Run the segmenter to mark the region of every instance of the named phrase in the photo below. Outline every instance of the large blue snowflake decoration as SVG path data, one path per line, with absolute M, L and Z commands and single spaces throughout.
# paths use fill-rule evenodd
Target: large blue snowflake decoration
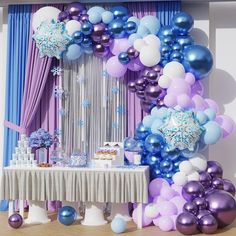
M 192 111 L 182 111 L 172 110 L 169 114 L 160 130 L 165 138 L 166 143 L 169 150 L 179 149 L 180 150 L 188 149 L 190 151 L 194 151 L 194 149 L 196 145 L 199 140 L 203 130 L 199 124 L 196 120 Z
M 57 22 L 54 20 L 50 20 L 52 21 L 43 21 L 36 31 L 33 36 L 34 41 L 35 40 L 37 48 L 39 49 L 40 56 L 41 58 L 45 56 L 51 57 L 55 57 L 59 60 L 61 58 L 62 54 L 67 48 L 67 46 L 71 40 L 71 39 L 67 34 L 65 28 L 65 24 L 62 22 Z

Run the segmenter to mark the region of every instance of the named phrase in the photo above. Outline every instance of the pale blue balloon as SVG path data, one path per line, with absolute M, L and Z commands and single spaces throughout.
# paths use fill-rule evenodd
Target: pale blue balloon
M 102 16 L 102 19 L 103 23 L 108 24 L 114 19 L 114 17 L 113 13 L 109 11 L 104 11 L 106 12 L 103 12 L 101 16 Z
M 202 111 L 198 111 L 196 115 L 196 118 L 201 125 L 204 125 L 208 120 L 208 118 L 206 114 Z
M 140 24 L 140 19 L 136 18 L 138 17 L 133 16 L 127 19 L 129 20 L 126 21 L 130 22 L 129 21 L 135 22 L 137 26 Z
M 148 15 L 146 16 L 144 16 L 140 21 L 140 25 L 147 27 L 151 33 L 152 34 L 157 35 L 158 32 L 160 28 L 160 22 L 158 18 L 154 16 Z
M 95 6 L 91 8 L 87 11 L 88 16 L 89 15 L 92 13 L 97 13 L 101 14 L 106 11 L 105 10 L 105 9 L 99 6 Z
M 131 34 L 128 39 L 131 44 L 133 45 L 134 44 L 134 40 L 135 41 L 138 39 L 143 38 L 141 36 L 136 33 L 132 34 Z
M 101 22 L 102 18 L 101 14 L 97 12 L 93 12 L 89 14 L 89 20 L 92 24 L 96 24 Z
M 155 134 L 159 134 L 160 132 L 159 128 L 163 125 L 163 123 L 161 119 L 155 118 L 155 121 L 152 123 L 151 128 L 151 132 Z
M 151 110 L 151 115 L 162 120 L 167 117 L 168 113 L 168 109 L 166 107 L 162 107 L 158 109 L 159 108 L 155 107 Z
M 217 122 L 213 121 L 211 121 L 207 122 L 204 126 L 205 130 L 205 135 L 204 133 L 203 139 L 204 143 L 208 145 L 213 144 L 214 144 L 220 139 L 222 135 L 222 131 L 221 128 Z
M 142 123 L 143 121 L 143 125 L 147 128 L 151 128 L 152 125 L 155 119 L 156 118 L 150 115 L 148 115 L 144 117 Z
M 137 30 L 137 34 L 143 37 L 144 37 L 150 34 L 150 32 L 148 28 L 142 25 L 139 25 Z
M 126 224 L 125 220 L 119 217 L 115 217 L 112 221 L 111 224 L 111 228 L 114 233 L 119 234 L 124 233 L 126 229 Z
M 216 116 L 216 113 L 213 109 L 209 108 L 205 110 L 204 111 L 204 112 L 210 121 L 211 120 L 215 120 Z
M 69 46 L 65 55 L 67 56 L 65 57 L 69 60 L 75 60 L 77 59 L 82 55 L 83 51 L 81 47 L 82 46 L 76 45 L 78 44 L 73 44 Z

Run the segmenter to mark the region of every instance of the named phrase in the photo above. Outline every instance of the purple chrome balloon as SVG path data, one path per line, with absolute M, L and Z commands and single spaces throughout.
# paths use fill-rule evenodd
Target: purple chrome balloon
M 78 2 L 75 2 L 68 4 L 66 10 L 70 15 L 71 16 L 79 16 L 80 14 L 84 14 L 86 13 L 86 9 L 84 5 Z
M 149 84 L 145 89 L 145 98 L 148 100 L 152 101 L 156 101 L 161 93 L 162 91 L 161 87 L 160 87 L 157 85 L 153 85 Z
M 198 197 L 194 199 L 193 202 L 194 203 L 196 204 L 199 210 L 202 210 L 207 208 L 207 203 L 205 199 L 206 198 L 200 197 Z
M 199 180 L 202 185 L 206 188 L 209 188 L 211 186 L 211 182 L 212 178 L 211 178 L 210 174 L 205 171 L 203 171 L 199 173 Z
M 183 207 L 183 212 L 187 212 L 191 213 L 195 215 L 197 215 L 198 211 L 198 206 L 193 202 L 186 202 Z
M 61 11 L 58 16 L 58 20 L 61 22 L 67 20 L 71 19 L 70 18 L 68 12 L 64 11 Z
M 141 99 L 141 100 L 144 99 L 145 99 L 145 92 L 142 90 L 137 90 L 136 93 L 137 97 Z
M 158 73 L 159 74 L 163 73 L 162 72 L 162 67 L 159 65 L 155 65 L 157 66 L 152 67 L 152 70 Z
M 200 231 L 205 234 L 211 234 L 215 233 L 218 227 L 218 223 L 214 216 L 210 214 L 203 216 L 199 221 L 198 223 Z
M 134 59 L 138 57 L 139 56 L 139 52 L 133 47 L 129 47 L 131 48 L 128 48 L 127 53 L 130 59 Z
M 224 183 L 223 180 L 220 178 L 214 178 L 212 181 L 212 187 L 216 189 L 223 190 L 224 186 L 223 187 Z
M 101 43 L 102 45 L 107 47 L 110 46 L 113 40 L 110 36 L 109 34 L 103 34 L 101 37 Z
M 140 103 L 142 110 L 146 112 L 146 113 L 150 113 L 152 108 L 155 106 L 149 101 L 143 100 L 141 100 Z
M 236 203 L 234 197 L 229 193 L 223 190 L 213 190 L 213 191 L 206 195 L 206 200 L 208 204 L 208 208 L 211 212 L 218 222 L 220 228 L 222 228 L 232 223 L 236 217 Z
M 225 191 L 233 195 L 234 197 L 235 195 L 235 187 L 233 183 L 229 180 L 227 179 L 223 179 L 223 187 Z
M 89 20 L 89 18 L 88 14 L 81 14 L 80 17 L 80 21 L 84 23 L 85 22 Z
M 204 216 L 207 215 L 211 214 L 211 211 L 204 209 L 202 210 L 200 210 L 197 215 L 197 218 L 200 219 Z
M 185 212 L 178 215 L 178 216 L 176 220 L 176 227 L 179 232 L 186 235 L 190 235 L 197 234 L 198 232 L 198 224 L 196 216 L 190 213 Z
M 109 49 L 106 47 L 105 47 L 101 44 L 96 44 L 94 47 L 94 55 L 101 58 L 107 57 L 109 53 Z
M 139 90 L 144 90 L 146 87 L 148 82 L 147 81 L 145 78 L 139 78 L 135 80 L 136 89 Z
M 22 226 L 23 222 L 23 220 L 22 216 L 16 213 L 12 214 L 8 219 L 8 222 L 11 227 L 15 229 L 16 229 Z
M 96 42 L 100 42 L 103 35 L 105 31 L 105 24 L 101 23 L 97 24 L 96 23 L 93 27 L 93 32 L 91 36 L 94 41 Z
M 211 176 L 211 177 L 215 178 L 214 177 L 222 178 L 223 174 L 223 170 L 221 165 L 218 162 L 214 161 L 208 161 L 207 164 L 207 171 Z
M 149 82 L 157 82 L 158 77 L 158 73 L 156 71 L 152 70 L 148 72 L 146 76 Z
M 135 82 L 134 81 L 130 81 L 127 85 L 129 91 L 133 93 L 135 93 L 137 90 L 135 86 Z
M 204 188 L 202 184 L 198 181 L 191 181 L 184 185 L 184 186 L 182 190 L 182 194 L 185 199 L 185 200 L 190 201 L 191 201 L 197 197 L 203 197 L 204 195 Z

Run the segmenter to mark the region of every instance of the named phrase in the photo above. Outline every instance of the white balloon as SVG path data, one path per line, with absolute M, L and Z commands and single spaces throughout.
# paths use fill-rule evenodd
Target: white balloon
M 65 27 L 67 31 L 67 34 L 71 36 L 72 36 L 74 32 L 79 31 L 80 31 L 81 27 L 81 23 L 75 20 L 71 20 L 66 23 L 66 27 Z
M 155 49 L 151 46 L 145 46 L 145 48 L 144 46 L 140 52 L 140 60 L 143 65 L 149 67 L 151 67 L 158 64 L 160 60 L 160 54 L 159 50 Z
M 185 173 L 183 172 L 178 172 L 174 174 L 172 178 L 174 183 L 177 185 L 181 186 L 185 185 L 188 181 L 188 179 Z
M 194 167 L 195 170 L 200 172 L 201 171 L 205 171 L 207 167 L 207 161 L 206 157 L 199 153 L 197 154 L 196 154 L 191 158 L 189 160 Z
M 148 204 L 145 208 L 145 211 L 144 212 L 146 217 L 154 219 L 155 218 L 159 215 L 158 206 L 158 205 L 154 203 L 152 203 Z
M 199 177 L 200 179 L 199 174 L 197 171 L 194 171 L 187 176 L 188 182 L 191 181 L 199 181 Z
M 41 8 L 33 14 L 32 25 L 33 30 L 36 31 L 37 29 L 43 21 L 50 20 L 54 20 L 56 21 L 60 12 L 61 12 L 58 8 L 49 6 L 45 7 L 43 7 Z
M 193 170 L 194 167 L 193 166 L 190 161 L 186 161 L 188 160 L 184 161 L 179 164 L 179 168 L 180 172 L 182 172 L 186 173 L 186 175 L 190 174 Z
M 136 50 L 140 52 L 142 48 L 146 46 L 147 45 L 145 41 L 142 39 L 137 39 L 135 40 L 133 45 Z
M 169 88 L 170 85 L 172 80 L 171 79 L 171 78 L 166 75 L 161 75 L 158 81 L 158 85 L 162 88 L 165 89 Z
M 148 35 L 142 39 L 146 42 L 146 43 L 154 48 L 160 48 L 160 40 L 156 35 L 152 34 Z
M 176 61 L 172 61 L 172 62 L 167 63 L 164 68 L 163 70 L 163 74 L 171 78 L 184 78 L 185 76 L 185 71 L 184 66 L 180 63 Z

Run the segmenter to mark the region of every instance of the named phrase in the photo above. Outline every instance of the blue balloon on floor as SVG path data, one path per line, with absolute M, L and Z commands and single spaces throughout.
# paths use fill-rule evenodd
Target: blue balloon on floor
M 74 223 L 77 217 L 77 213 L 75 209 L 73 207 L 67 206 L 63 206 L 65 207 L 60 208 L 58 212 L 58 220 L 61 224 L 69 226 L 70 225 Z
M 126 223 L 124 219 L 117 217 L 115 217 L 112 222 L 111 224 L 111 228 L 113 232 L 118 234 L 123 233 L 125 232 L 126 228 Z

